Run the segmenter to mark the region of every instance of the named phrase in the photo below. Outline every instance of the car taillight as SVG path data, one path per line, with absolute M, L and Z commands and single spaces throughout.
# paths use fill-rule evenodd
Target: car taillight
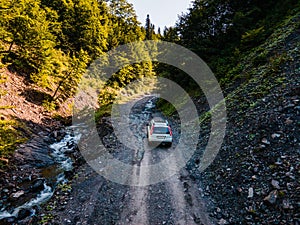
M 172 135 L 172 131 L 170 126 L 168 126 L 169 131 L 170 135 L 171 137 Z
M 153 134 L 154 126 L 152 126 L 150 131 L 150 135 L 152 135 Z

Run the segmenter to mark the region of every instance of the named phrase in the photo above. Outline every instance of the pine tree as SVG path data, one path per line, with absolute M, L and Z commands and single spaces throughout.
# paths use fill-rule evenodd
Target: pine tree
M 51 55 L 55 55 L 56 37 L 49 30 L 57 25 L 48 19 L 50 17 L 57 17 L 56 13 L 49 9 L 45 9 L 40 7 L 39 1 L 29 0 L 19 0 L 14 3 L 12 7 L 1 14 L 1 27 L 3 31 L 2 41 L 9 44 L 7 51 L 11 56 L 13 60 L 13 65 L 29 74 L 36 74 L 42 71 L 48 70 L 47 72 L 51 73 L 51 65 L 45 66 L 48 62 Z M 12 46 L 18 46 L 15 48 Z
M 110 30 L 108 38 L 108 49 L 111 49 L 119 45 L 121 45 L 136 41 L 140 41 L 144 39 L 144 34 L 140 26 L 140 22 L 137 19 L 136 13 L 134 9 L 132 4 L 129 3 L 125 0 L 110 0 L 109 3 L 110 20 L 109 25 L 111 29 Z
M 152 40 L 152 36 L 151 23 L 149 14 L 148 14 L 146 19 L 146 23 L 145 27 L 146 31 L 146 39 L 148 40 Z
M 108 13 L 106 4 L 103 2 L 95 0 L 91 0 L 87 1 L 83 0 L 72 0 L 68 1 L 60 0 L 43 0 L 43 4 L 48 7 L 50 7 L 54 10 L 59 14 L 59 19 L 62 29 L 60 34 L 59 32 L 60 47 L 66 52 L 77 52 L 81 49 L 88 52 L 92 59 L 99 57 L 103 52 L 107 51 L 108 25 Z

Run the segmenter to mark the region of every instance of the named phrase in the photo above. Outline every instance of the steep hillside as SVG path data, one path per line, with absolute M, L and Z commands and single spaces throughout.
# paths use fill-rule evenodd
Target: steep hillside
M 48 108 L 43 105 L 46 95 L 38 86 L 31 83 L 23 76 L 16 74 L 18 73 L 11 72 L 6 68 L 2 68 L 1 73 L 2 82 L 0 85 L 1 94 L 0 99 L 0 113 L 1 117 L 0 138 L 1 143 L 0 146 L 0 156 L 1 160 L 0 165 L 3 166 L 8 165 L 11 156 L 18 144 L 22 143 L 31 138 L 33 134 L 37 134 L 42 131 L 50 131 L 62 125 L 59 119 L 63 116 L 69 116 L 71 112 L 71 100 L 61 105 L 60 109 L 50 112 Z
M 237 66 L 227 74 L 224 91 L 226 98 L 228 121 L 223 145 L 213 164 L 198 177 L 204 185 L 205 195 L 215 200 L 215 208 L 211 209 L 211 216 L 215 217 L 221 224 L 298 224 L 300 219 L 299 208 L 300 172 L 300 136 L 299 132 L 300 110 L 299 98 L 300 92 L 300 82 L 299 78 L 300 70 L 300 18 L 298 14 L 285 20 L 271 36 L 261 45 L 242 57 Z M 199 163 L 199 158 L 208 138 L 209 132 L 209 115 L 205 112 L 201 117 L 203 134 L 199 151 L 191 162 L 191 165 Z M 197 99 L 197 102 L 205 102 L 205 99 Z

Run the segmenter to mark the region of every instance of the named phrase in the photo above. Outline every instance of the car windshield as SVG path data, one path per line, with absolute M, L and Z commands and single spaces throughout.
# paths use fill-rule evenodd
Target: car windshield
M 153 133 L 158 134 L 170 134 L 169 129 L 168 127 L 154 127 Z

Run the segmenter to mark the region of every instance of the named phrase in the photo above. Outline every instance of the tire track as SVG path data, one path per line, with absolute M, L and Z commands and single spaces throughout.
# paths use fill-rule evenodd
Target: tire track
M 135 185 L 130 188 L 130 195 L 132 196 L 128 206 L 123 212 L 120 220 L 117 224 L 144 225 L 149 225 L 148 206 L 147 202 L 149 189 L 145 184 L 147 185 L 150 174 L 149 167 L 148 167 L 150 160 L 151 155 L 146 150 L 146 144 L 144 141 L 145 133 L 144 135 L 143 128 L 147 121 L 148 117 L 144 115 L 140 115 L 136 113 L 131 115 L 132 123 L 131 125 L 134 131 L 135 129 L 135 134 L 131 141 L 134 143 L 140 143 L 139 148 L 136 148 L 134 161 L 135 165 L 133 168 L 132 174 L 133 174 L 131 183 Z
M 135 165 L 133 172 L 134 176 L 133 177 L 133 182 L 136 186 L 131 187 L 130 192 L 132 197 L 128 207 L 122 215 L 121 220 L 119 224 L 143 225 L 149 225 L 148 206 L 148 200 L 147 202 L 148 196 L 149 188 L 143 185 L 148 182 L 149 175 L 149 171 L 147 166 L 149 162 L 149 153 L 145 153 L 143 159 L 141 162 L 140 166 Z
M 166 182 L 169 191 L 172 198 L 172 204 L 174 211 L 174 215 L 176 215 L 174 219 L 178 225 L 192 225 L 199 224 L 212 225 L 206 212 L 205 202 L 200 199 L 201 194 L 199 190 L 194 183 L 190 180 L 188 172 L 183 168 L 180 172 L 170 177 Z M 159 151 L 160 158 L 165 158 L 167 153 L 171 159 L 167 167 L 171 171 L 178 166 L 177 164 L 179 156 L 176 158 L 171 153 L 172 149 L 166 152 L 164 151 Z M 184 177 L 184 182 L 181 182 L 180 178 Z
M 183 161 L 183 155 L 176 156 L 172 154 L 180 135 L 178 131 L 174 131 L 175 146 L 167 149 L 160 146 L 152 149 L 148 146 L 145 130 L 146 124 L 151 119 L 143 114 L 143 107 L 147 104 L 147 100 L 136 104 L 137 108 L 132 110 L 131 118 L 133 122 L 132 125 L 135 134 L 131 141 L 140 146 L 135 152 L 135 156 L 134 163 L 136 164 L 132 172 L 132 183 L 136 186 L 130 187 L 130 200 L 128 205 L 122 213 L 121 219 L 118 224 L 146 225 L 151 224 L 163 224 L 194 225 L 199 224 L 212 225 L 208 215 L 205 209 L 205 203 L 201 198 L 201 193 L 195 183 L 191 179 L 187 170 L 183 169 L 179 170 L 179 163 Z M 145 186 L 151 178 L 150 176 L 158 176 L 157 171 L 150 170 L 150 166 L 165 159 L 166 164 L 162 168 L 162 172 L 170 175 L 170 178 L 157 184 Z M 172 176 L 174 170 L 179 172 Z M 162 114 L 155 112 L 156 116 Z

